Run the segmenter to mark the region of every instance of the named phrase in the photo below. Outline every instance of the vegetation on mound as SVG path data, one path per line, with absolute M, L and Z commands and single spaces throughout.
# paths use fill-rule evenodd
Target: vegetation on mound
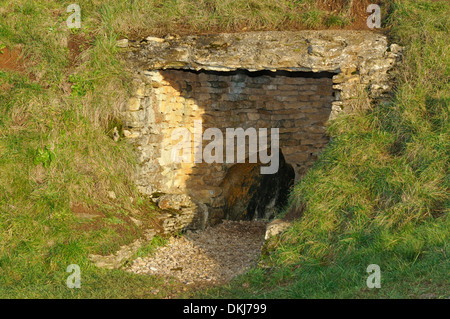
M 289 0 L 166 1 L 152 0 L 117 1 L 77 1 L 82 9 L 82 29 L 68 30 L 66 8 L 73 1 L 54 1 L 0 0 L 0 297 L 70 298 L 89 297 L 105 298 L 164 297 L 177 288 L 161 279 L 95 268 L 87 259 L 89 252 L 107 254 L 141 236 L 157 209 L 137 192 L 132 183 L 135 159 L 130 145 L 121 140 L 116 143 L 110 137 L 113 128 L 121 125 L 117 115 L 117 108 L 127 96 L 129 79 L 118 56 L 117 39 L 174 33 L 196 33 L 315 28 L 365 28 L 367 1 L 335 0 L 331 1 Z M 437 298 L 448 293 L 448 195 L 448 121 L 449 83 L 448 26 L 449 7 L 445 1 L 404 1 L 391 0 L 378 2 L 389 15 L 385 25 L 396 42 L 407 46 L 404 65 L 398 74 L 398 86 L 393 102 L 336 121 L 330 128 L 333 141 L 303 182 L 295 188 L 291 197 L 290 210 L 306 204 L 303 217 L 289 232 L 271 242 L 266 260 L 270 268 L 256 268 L 227 287 L 210 291 L 204 296 L 297 297 L 358 297 L 385 296 L 400 297 L 417 296 L 424 292 L 433 292 Z M 366 266 L 377 262 L 382 268 L 383 289 L 374 291 L 363 288 Z M 82 289 L 68 289 L 66 267 L 77 263 L 82 269 Z M 144 224 L 139 228 L 129 217 L 138 217 Z M 152 287 L 159 287 L 159 295 L 152 294 Z

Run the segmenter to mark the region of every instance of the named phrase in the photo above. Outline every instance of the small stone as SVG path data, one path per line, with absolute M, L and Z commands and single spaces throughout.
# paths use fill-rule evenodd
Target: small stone
M 275 236 L 285 231 L 291 224 L 290 222 L 284 221 L 280 219 L 276 219 L 267 225 L 266 230 L 265 238 L 266 240 L 273 236 Z
M 394 53 L 402 53 L 403 49 L 402 47 L 397 44 L 394 43 L 390 45 L 390 51 Z
M 120 39 L 122 40 L 118 40 L 116 43 L 116 46 L 119 47 L 124 48 L 128 46 L 128 39 Z
M 131 132 L 128 130 L 123 130 L 123 133 L 125 137 L 127 137 L 131 135 Z
M 120 137 L 117 127 L 114 127 L 112 134 L 113 139 L 116 143 L 118 141 Z
M 116 195 L 114 191 L 108 191 L 108 193 L 107 193 L 109 198 L 112 199 L 116 199 Z
M 139 98 L 133 97 L 131 98 L 130 99 L 128 105 L 130 111 L 138 111 L 140 108 L 140 102 Z
M 137 132 L 131 132 L 128 130 L 123 130 L 123 133 L 126 138 L 136 138 L 140 136 L 141 135 Z
M 130 219 L 134 224 L 138 226 L 142 226 L 142 221 L 136 219 L 132 217 L 130 217 Z
M 160 43 L 165 41 L 165 39 L 156 37 L 155 37 L 150 36 L 146 38 L 146 41 L 153 42 L 158 42 Z

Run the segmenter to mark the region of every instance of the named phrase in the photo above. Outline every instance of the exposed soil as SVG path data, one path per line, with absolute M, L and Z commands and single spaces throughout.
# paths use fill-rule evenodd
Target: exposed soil
M 367 11 L 367 7 L 371 4 L 379 4 L 381 1 L 367 0 L 360 0 L 354 1 L 350 0 L 328 0 L 324 1 L 320 1 L 319 7 L 323 10 L 332 13 L 339 13 L 343 11 L 348 3 L 351 3 L 351 7 L 349 10 L 349 15 L 353 21 L 349 25 L 342 28 L 338 27 L 330 27 L 330 29 L 363 30 L 370 30 L 367 25 L 367 18 L 371 15 Z
M 109 238 L 110 242 L 120 245 L 127 245 L 137 238 L 142 238 L 147 230 L 151 229 L 156 230 L 160 227 L 153 211 L 146 206 L 142 207 L 140 211 L 134 211 L 130 215 L 109 213 L 109 211 L 102 209 L 96 205 L 90 206 L 80 202 L 71 203 L 71 211 L 79 222 L 71 224 L 71 229 L 75 232 L 79 232 L 90 233 L 105 229 L 113 230 L 114 234 Z M 95 248 L 92 253 L 109 255 L 115 251 L 97 251 Z M 115 246 L 110 247 L 112 250 Z M 97 249 L 102 248 L 97 246 Z
M 105 215 L 101 212 L 93 208 L 89 207 L 86 206 L 80 203 L 76 203 L 71 206 L 71 210 L 74 214 L 76 216 L 82 218 L 87 218 L 89 219 L 99 217 L 105 217 Z
M 260 254 L 264 239 L 266 223 L 261 221 L 226 221 L 214 227 L 210 227 L 203 231 L 195 232 L 188 232 L 185 236 L 171 238 L 168 245 L 158 248 L 151 257 L 137 258 L 127 269 L 127 271 L 140 274 L 159 275 L 165 277 L 173 277 L 179 280 L 182 284 L 195 286 L 207 284 L 224 284 L 236 276 L 243 273 L 255 264 Z
M 11 49 L 7 47 L 6 47 L 1 50 L 4 53 L 0 53 L 0 70 L 11 71 L 24 72 L 26 68 L 25 67 L 25 61 L 22 55 L 21 49 L 20 47 L 16 47 Z
M 6 47 L 0 50 L 0 71 L 4 71 L 16 73 L 19 73 L 28 77 L 32 82 L 37 82 L 37 75 L 29 70 L 35 63 L 33 59 L 32 55 L 25 54 L 23 48 L 24 46 L 20 44 L 13 47 Z M 3 90 L 8 91 L 14 87 L 14 85 L 5 83 L 0 85 L 0 89 Z
M 281 220 L 288 222 L 291 222 L 299 219 L 302 217 L 305 206 L 303 203 L 300 207 L 296 207 L 295 205 L 291 206 L 291 210 L 290 208 Z
M 68 39 L 67 46 L 69 50 L 69 58 L 70 64 L 69 68 L 79 66 L 80 62 L 78 58 L 80 54 L 92 45 L 91 40 L 90 42 L 89 37 L 82 33 L 78 34 L 71 34 Z

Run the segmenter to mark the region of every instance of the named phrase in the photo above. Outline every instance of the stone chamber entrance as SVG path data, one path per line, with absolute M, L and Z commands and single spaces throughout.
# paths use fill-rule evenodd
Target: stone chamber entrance
M 329 31 L 260 32 L 159 38 L 151 37 L 137 41 L 127 41 L 123 54 L 132 75 L 131 94 L 120 111 L 123 121 L 122 134 L 133 146 L 139 160 L 135 182 L 140 192 L 150 196 L 164 212 L 157 216 L 161 227 L 149 231 L 145 241 L 150 241 L 156 235 L 173 235 L 183 232 L 183 236 L 171 237 L 167 245 L 159 248 L 150 256 L 135 259 L 125 270 L 136 273 L 176 277 L 187 285 L 195 283 L 209 284 L 227 282 L 256 263 L 265 240 L 289 226 L 288 218 L 267 222 L 286 202 L 290 189 L 311 167 L 327 144 L 326 125 L 341 114 L 352 113 L 362 92 L 365 99 L 384 99 L 390 92 L 391 70 L 401 58 L 401 48 L 395 44 L 389 45 L 384 35 L 368 31 Z M 112 256 L 92 256 L 97 265 L 119 265 L 136 251 L 141 243 L 139 239 L 130 247 L 126 246 Z M 179 145 L 191 147 L 187 162 L 174 161 Z M 271 169 L 274 159 L 278 159 L 274 174 L 262 174 L 262 170 Z M 266 140 L 259 134 L 267 128 Z M 278 140 L 272 133 L 272 129 L 278 129 Z M 244 146 L 244 151 L 238 151 L 238 146 Z M 259 133 L 252 139 L 252 133 Z M 187 134 L 174 134 L 182 131 Z
M 123 121 L 123 136 L 135 146 L 139 161 L 134 182 L 142 193 L 150 196 L 164 212 L 158 216 L 161 228 L 159 234 L 176 234 L 183 230 L 184 236 L 171 238 L 167 246 L 161 247 L 151 256 L 134 260 L 127 270 L 135 273 L 168 276 L 174 276 L 186 284 L 227 282 L 256 263 L 264 241 L 271 235 L 287 227 L 288 220 L 274 220 L 269 224 L 263 219 L 271 218 L 286 201 L 290 189 L 295 182 L 300 180 L 317 159 L 328 142 L 326 127 L 328 122 L 343 114 L 352 112 L 362 91 L 367 99 L 383 99 L 390 91 L 391 76 L 390 71 L 401 58 L 401 49 L 393 43 L 390 47 L 384 35 L 368 31 L 330 31 L 315 31 L 252 32 L 233 34 L 151 37 L 137 41 L 128 41 L 123 52 L 133 78 L 130 97 L 120 110 Z M 191 147 L 185 162 L 175 162 L 174 156 L 179 145 Z M 276 170 L 271 174 L 262 174 L 262 170 L 270 168 L 274 159 L 278 159 Z M 229 141 L 234 141 L 233 145 L 245 146 L 243 152 L 226 146 Z M 267 140 L 260 148 L 261 132 L 267 128 Z M 277 127 L 280 138 L 272 138 L 272 131 Z M 218 136 L 222 137 L 222 143 L 211 144 Z M 251 138 L 253 131 L 258 133 L 256 139 Z M 254 161 L 256 143 L 258 155 Z M 182 131 L 187 134 L 174 134 Z
M 153 196 L 158 193 L 158 205 L 179 210 L 165 226 L 174 230 L 199 229 L 219 223 L 223 220 L 247 220 L 271 218 L 286 201 L 287 195 L 294 182 L 299 180 L 313 164 L 328 142 L 326 123 L 340 114 L 352 111 L 352 102 L 364 89 L 370 98 L 380 98 L 389 88 L 389 72 L 398 58 L 389 48 L 385 36 L 369 32 L 299 31 L 295 32 L 258 32 L 160 39 L 152 37 L 129 46 L 126 58 L 134 75 L 133 95 L 123 109 L 124 134 L 136 147 L 140 162 L 136 182 L 141 192 Z M 261 162 L 249 163 L 255 141 L 245 137 L 245 162 L 238 162 L 236 147 L 231 150 L 233 161 L 226 159 L 230 152 L 225 141 L 234 140 L 236 146 L 238 137 L 228 134 L 228 128 L 241 128 L 243 134 L 267 128 L 268 136 L 267 148 L 278 153 L 279 167 L 275 174 L 261 174 L 261 168 L 269 165 Z M 180 163 L 174 161 L 173 149 L 182 142 L 182 137 L 174 139 L 173 134 L 176 129 L 187 129 L 191 138 L 182 144 L 191 147 L 190 161 Z M 194 153 L 204 155 L 205 149 L 217 160 L 212 162 L 197 158 Z M 272 128 L 279 128 L 278 146 L 269 137 Z M 216 140 L 218 129 L 225 142 L 212 148 L 211 142 Z

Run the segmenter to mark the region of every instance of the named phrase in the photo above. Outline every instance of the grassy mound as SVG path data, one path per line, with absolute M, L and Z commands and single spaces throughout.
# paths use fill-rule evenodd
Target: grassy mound
M 129 74 L 124 73 L 115 42 L 123 36 L 132 38 L 169 33 L 196 33 L 315 28 L 365 28 L 365 8 L 370 1 L 335 0 L 331 1 L 289 0 L 164 1 L 156 0 L 112 1 L 77 1 L 81 8 L 82 29 L 68 29 L 66 8 L 72 1 L 53 1 L 0 0 L 0 297 L 72 298 L 87 297 L 165 297 L 178 288 L 157 278 L 135 276 L 119 270 L 109 271 L 96 268 L 87 259 L 89 253 L 108 254 L 141 236 L 146 227 L 150 227 L 157 209 L 133 187 L 132 178 L 136 161 L 130 146 L 121 139 L 115 143 L 110 136 L 114 127 L 121 128 L 116 109 L 128 95 Z M 271 242 L 266 259 L 271 268 L 257 268 L 228 287 L 207 292 L 209 296 L 294 297 L 346 297 L 382 295 L 407 296 L 430 291 L 442 297 L 446 288 L 448 228 L 448 74 L 448 5 L 443 1 L 379 1 L 389 16 L 386 26 L 396 41 L 407 46 L 404 65 L 398 76 L 399 83 L 394 101 L 388 105 L 376 105 L 371 112 L 352 115 L 335 122 L 329 129 L 334 140 L 309 175 L 295 189 L 291 197 L 290 210 L 305 205 L 302 219 L 286 235 Z M 364 289 L 365 268 L 372 263 L 381 265 L 383 290 L 375 291 Z M 81 266 L 82 289 L 67 289 L 67 268 L 71 263 Z M 156 240 L 138 252 L 144 254 L 160 242 Z M 143 225 L 137 226 L 130 217 L 141 220 Z M 150 287 L 159 287 L 159 294 L 155 295 Z

